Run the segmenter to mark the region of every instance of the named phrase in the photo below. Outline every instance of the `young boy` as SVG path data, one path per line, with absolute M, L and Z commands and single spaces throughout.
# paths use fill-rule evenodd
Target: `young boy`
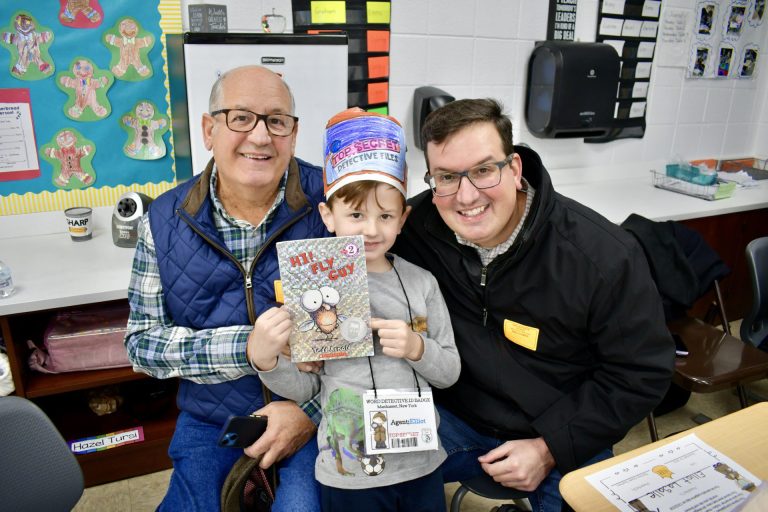
M 434 414 L 429 385 L 441 388 L 450 386 L 459 378 L 460 362 L 447 309 L 435 279 L 430 273 L 388 253 L 405 221 L 410 209 L 406 204 L 405 138 L 401 125 L 393 118 L 351 108 L 333 117 L 327 124 L 324 174 L 327 203 L 320 203 L 320 212 L 327 229 L 339 236 L 364 235 L 375 356 L 326 361 L 318 374 L 300 372 L 286 357 L 279 357 L 287 342 L 293 324 L 285 308 L 268 310 L 255 324 L 262 341 L 250 357 L 264 383 L 278 394 L 298 402 L 308 400 L 320 390 L 323 419 L 318 429 L 319 454 L 314 470 L 320 485 L 323 511 L 445 511 L 443 480 L 439 467 L 446 455 L 438 440 L 433 450 L 366 454 L 365 437 L 378 449 L 386 447 L 386 410 L 363 416 L 363 398 L 406 389 L 427 401 L 428 415 Z M 432 429 L 421 430 L 437 435 L 437 420 Z

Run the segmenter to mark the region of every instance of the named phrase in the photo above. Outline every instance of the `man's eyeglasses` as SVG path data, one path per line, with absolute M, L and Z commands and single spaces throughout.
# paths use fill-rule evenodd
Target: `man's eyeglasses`
M 450 196 L 458 192 L 462 177 L 466 177 L 472 185 L 478 189 L 485 189 L 497 186 L 501 180 L 501 170 L 513 160 L 514 153 L 507 156 L 504 160 L 496 162 L 490 162 L 478 165 L 462 172 L 440 173 L 431 175 L 427 173 L 424 177 L 424 181 L 429 185 L 432 191 L 435 196 Z
M 259 114 L 243 109 L 220 109 L 210 113 L 211 117 L 220 114 L 225 114 L 227 127 L 231 130 L 237 132 L 249 132 L 253 130 L 260 120 L 264 120 L 266 128 L 271 135 L 280 136 L 288 136 L 292 134 L 299 119 L 298 117 L 286 114 Z

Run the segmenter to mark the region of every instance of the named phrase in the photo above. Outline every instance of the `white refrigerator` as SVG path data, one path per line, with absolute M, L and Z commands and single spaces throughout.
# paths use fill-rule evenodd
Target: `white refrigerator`
M 280 74 L 289 85 L 296 103 L 296 114 L 300 119 L 295 156 L 322 167 L 324 129 L 328 119 L 347 107 L 348 48 L 346 35 L 196 33 L 168 36 L 170 90 L 177 180 L 181 181 L 202 172 L 212 155 L 203 144 L 201 121 L 203 113 L 207 112 L 211 87 L 220 74 L 235 67 L 254 64 L 265 66 Z

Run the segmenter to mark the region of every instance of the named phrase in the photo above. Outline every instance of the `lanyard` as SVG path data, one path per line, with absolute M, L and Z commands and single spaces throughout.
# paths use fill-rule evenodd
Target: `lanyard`
M 395 273 L 405 298 L 408 311 L 409 320 L 410 322 L 409 326 L 413 331 L 413 325 L 414 325 L 410 303 L 406 290 L 398 271 L 394 264 L 394 258 L 387 253 L 386 257 Z M 377 390 L 372 365 L 372 357 L 368 355 L 368 360 L 374 394 L 375 397 L 378 398 Z M 414 378 L 418 392 L 418 396 L 421 397 L 421 390 L 415 370 L 411 367 L 414 377 Z

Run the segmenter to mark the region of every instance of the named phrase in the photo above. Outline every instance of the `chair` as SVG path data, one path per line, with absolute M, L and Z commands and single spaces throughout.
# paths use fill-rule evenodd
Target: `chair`
M 767 351 L 766 342 L 768 338 L 768 236 L 752 240 L 747 246 L 745 251 L 749 275 L 751 280 L 753 295 L 752 308 L 742 322 L 740 330 L 741 340 Z
M 461 503 L 467 493 L 471 492 L 487 499 L 502 500 L 511 500 L 514 504 L 505 504 L 494 509 L 495 512 L 521 512 L 529 510 L 522 502 L 527 498 L 528 493 L 523 491 L 503 486 L 495 481 L 485 473 L 476 477 L 460 482 L 460 486 L 455 492 L 452 498 L 450 506 L 450 512 L 460 512 L 461 508 Z
M 14 396 L 0 397 L 0 479 L 0 503 L 4 510 L 23 511 L 70 511 L 80 499 L 84 489 L 83 476 L 79 465 L 64 439 L 44 412 L 29 400 Z
M 686 347 L 689 355 L 676 357 L 672 386 L 688 392 L 708 393 L 734 387 L 737 391 L 742 409 L 749 404 L 744 384 L 768 376 L 768 355 L 731 335 L 718 281 L 730 271 L 698 233 L 676 222 L 654 222 L 632 214 L 622 225 L 635 236 L 643 247 L 664 303 L 667 323 L 670 333 Z M 714 296 L 712 307 L 721 320 L 722 330 L 706 322 L 688 315 L 685 311 L 711 288 Z M 651 440 L 659 440 L 653 410 L 647 418 Z M 668 280 L 674 281 L 675 287 L 670 287 Z

